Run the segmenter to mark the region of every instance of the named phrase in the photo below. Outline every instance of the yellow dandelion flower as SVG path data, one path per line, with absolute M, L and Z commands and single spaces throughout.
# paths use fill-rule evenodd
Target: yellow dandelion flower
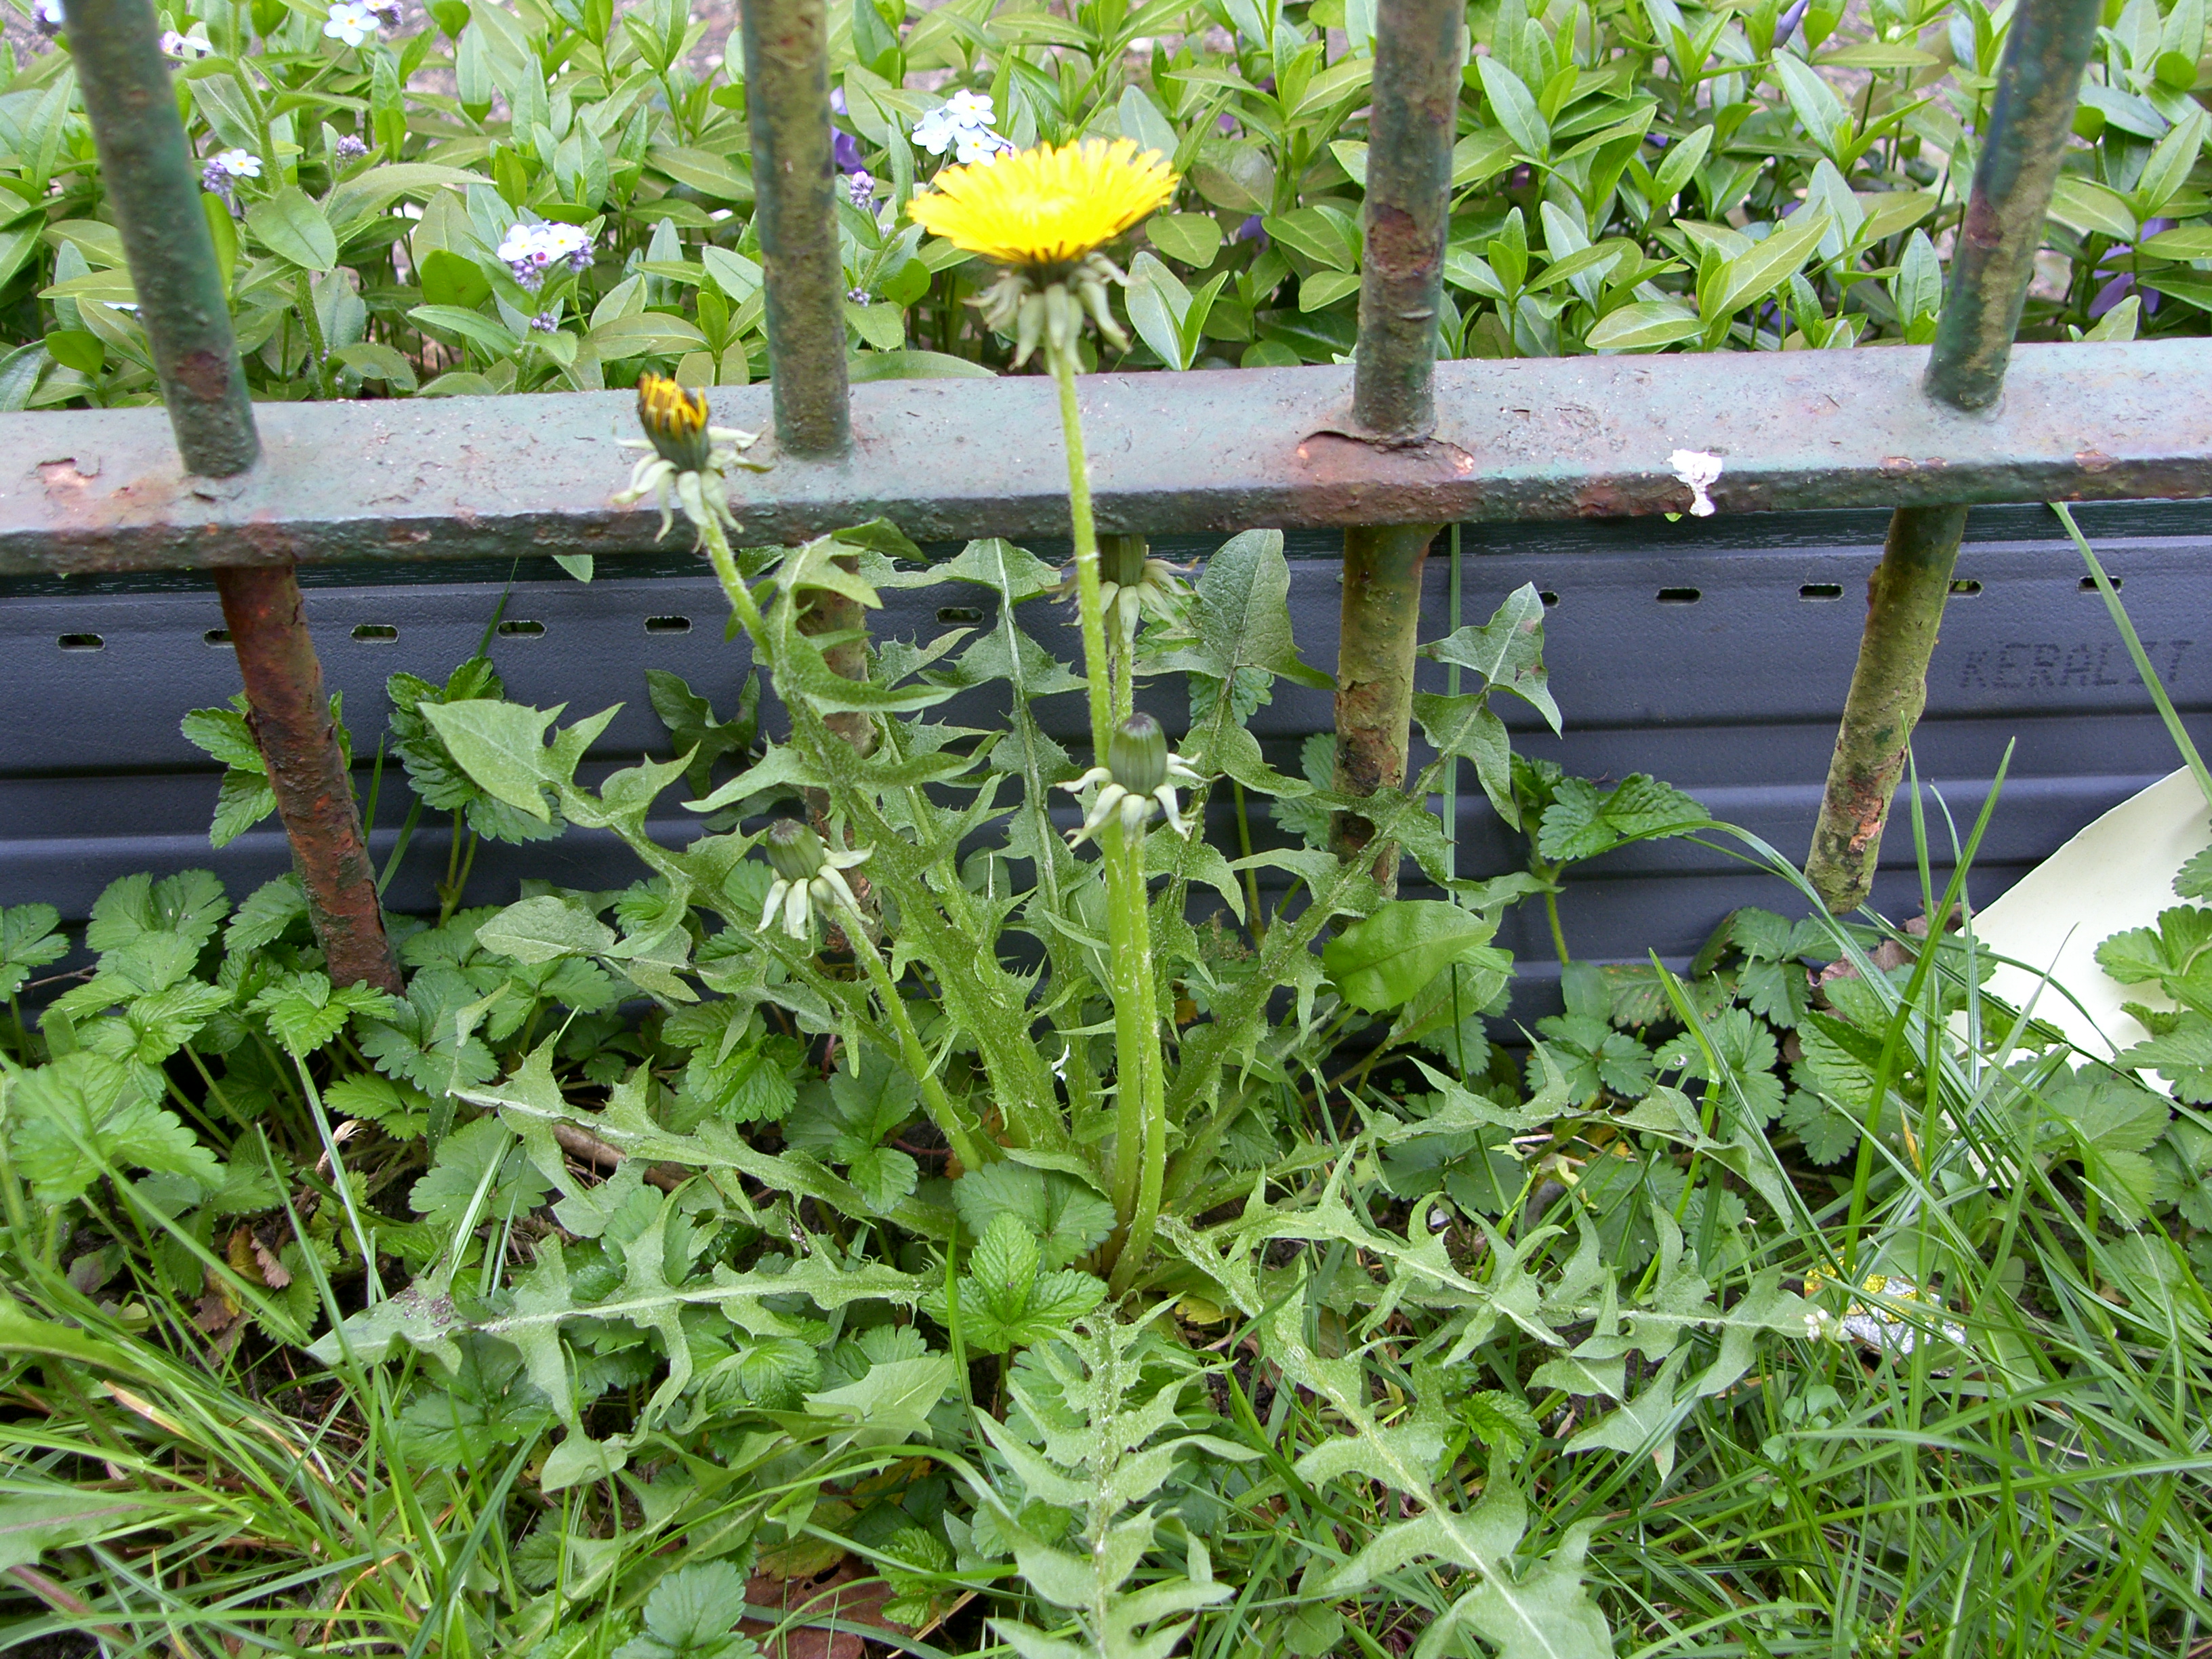
M 1010 266 L 1041 270 L 1069 265 L 1099 249 L 1170 200 L 1177 178 L 1156 150 L 1139 154 L 1135 141 L 1125 138 L 1111 142 L 1096 139 L 1058 148 L 1043 146 L 981 163 L 949 168 L 938 176 L 932 189 L 914 198 L 908 209 L 914 221 L 968 251 Z

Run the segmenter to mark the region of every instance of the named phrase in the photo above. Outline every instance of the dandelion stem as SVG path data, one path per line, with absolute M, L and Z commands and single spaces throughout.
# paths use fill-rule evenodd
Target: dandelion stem
M 975 1169 L 1000 1156 L 998 1147 L 976 1133 L 979 1126 L 963 1117 L 947 1094 L 929 1061 L 906 1006 L 878 949 L 866 933 L 866 923 L 857 906 L 842 898 L 839 902 L 854 956 L 866 970 L 897 1037 L 905 1066 L 921 1090 L 926 1109 L 964 1167 Z
M 697 525 L 714 569 L 736 616 L 751 640 L 757 653 L 764 644 L 766 630 L 763 615 L 737 567 L 722 526 L 709 514 Z
M 1069 477 L 1072 537 L 1077 576 L 1094 760 L 1104 764 L 1112 720 L 1112 678 L 1105 635 L 1098 548 L 1093 514 L 1091 483 L 1076 390 L 1074 349 L 1048 343 L 1048 355 L 1057 383 Z

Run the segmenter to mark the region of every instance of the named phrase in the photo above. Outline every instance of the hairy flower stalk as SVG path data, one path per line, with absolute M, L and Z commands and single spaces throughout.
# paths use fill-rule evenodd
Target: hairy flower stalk
M 1127 343 L 1108 304 L 1108 287 L 1127 279 L 1100 250 L 1171 198 L 1177 179 L 1163 158 L 1127 139 L 1036 149 L 945 170 L 908 207 L 917 223 L 1000 266 L 1000 279 L 978 301 L 988 325 L 1014 337 L 1018 367 L 1042 347 L 1058 389 L 1069 477 L 1071 525 L 1095 767 L 1075 787 L 1098 789 L 1076 842 L 1100 834 L 1109 886 L 1109 951 L 1116 1029 L 1117 1118 L 1112 1186 L 1118 1226 L 1105 1251 L 1115 1262 L 1114 1289 L 1124 1290 L 1146 1255 L 1158 1210 L 1166 1139 L 1164 1060 L 1152 966 L 1143 862 L 1144 824 L 1157 804 L 1185 834 L 1173 797 L 1165 738 L 1148 716 L 1125 720 L 1117 736 L 1115 661 L 1108 648 L 1108 615 L 1077 388 L 1078 343 L 1086 317 L 1112 344 Z
M 810 825 L 787 817 L 771 824 L 763 845 L 775 874 L 756 930 L 765 933 L 780 921 L 782 933 L 811 948 L 815 906 L 835 913 L 856 959 L 866 972 L 897 1037 L 902 1060 L 921 1090 L 926 1107 L 953 1152 L 968 1168 L 978 1167 L 995 1153 L 983 1146 L 977 1124 L 954 1105 L 936 1076 L 907 1009 L 871 936 L 856 897 L 842 873 L 866 861 L 872 849 L 832 852 Z

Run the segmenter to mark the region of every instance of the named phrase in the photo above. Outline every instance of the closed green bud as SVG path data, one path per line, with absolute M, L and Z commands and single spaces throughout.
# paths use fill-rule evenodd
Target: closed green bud
M 1150 796 L 1166 781 L 1169 754 L 1168 740 L 1158 721 L 1149 714 L 1137 714 L 1122 724 L 1113 734 L 1109 741 L 1109 768 L 1115 782 L 1133 795 Z
M 1098 537 L 1101 581 L 1127 588 L 1140 586 L 1145 580 L 1148 551 L 1146 538 L 1139 535 L 1107 534 Z
M 823 862 L 823 843 L 811 827 L 799 819 L 785 818 L 777 820 L 768 831 L 764 843 L 769 860 L 779 877 L 790 883 L 807 882 L 820 873 Z

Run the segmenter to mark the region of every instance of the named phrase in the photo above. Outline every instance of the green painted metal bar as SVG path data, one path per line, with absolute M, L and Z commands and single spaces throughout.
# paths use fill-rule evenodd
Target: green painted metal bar
M 2011 25 L 1982 152 L 1959 234 L 1943 310 L 1923 387 L 1929 401 L 1976 415 L 1998 406 L 2085 67 L 2101 14 L 2100 0 L 2022 0 Z M 1902 777 L 1965 523 L 1962 505 L 1901 505 L 1893 516 L 1881 564 L 1870 581 L 1864 633 L 1806 865 L 1807 877 L 1833 913 L 1856 910 L 1870 892 L 1889 807 Z
M 2085 68 L 2101 15 L 2100 0 L 2024 0 L 2015 12 L 2000 71 L 1986 137 L 1956 241 L 1948 287 L 1925 383 L 1929 395 L 1965 410 L 1983 410 L 1997 402 L 2034 265 Z
M 101 164 L 101 178 L 117 221 L 178 447 L 188 471 L 212 479 L 230 478 L 250 469 L 260 453 L 251 405 L 193 161 L 177 109 L 169 64 L 159 49 L 157 21 L 149 0 L 72 0 L 70 21 L 73 58 Z
M 1710 492 L 1722 514 L 1949 503 L 2201 497 L 2212 492 L 2212 338 L 2041 345 L 2016 348 L 2002 407 L 1972 417 L 1918 394 L 1925 349 L 1438 363 L 1436 437 L 1419 449 L 1388 449 L 1343 435 L 1352 372 L 1346 367 L 1082 376 L 1080 390 L 1102 530 L 1158 535 L 1370 525 L 1569 520 L 1685 513 L 1692 499 L 1667 459 L 1678 447 L 1711 450 L 1727 463 Z M 666 552 L 656 511 L 610 506 L 635 459 L 616 443 L 635 423 L 633 393 L 602 392 L 475 399 L 286 403 L 256 407 L 265 458 L 233 489 L 206 492 L 181 472 L 165 416 L 152 409 L 0 414 L 0 575 L 301 562 L 420 562 L 538 553 Z M 1052 540 L 1066 536 L 1067 486 L 1056 452 L 1006 438 L 1057 427 L 1055 388 L 1037 377 L 863 383 L 852 394 L 856 453 L 848 463 L 778 459 L 766 473 L 734 473 L 730 498 L 751 541 L 791 541 L 883 515 L 924 543 L 996 535 Z M 767 387 L 714 390 L 717 422 L 757 429 L 771 416 Z
M 1362 430 L 1389 441 L 1425 438 L 1435 422 L 1433 371 L 1449 209 L 1449 190 L 1460 85 L 1458 42 L 1465 15 L 1456 0 L 1380 0 L 1377 5 L 1353 414 Z
M 208 222 L 150 0 L 70 0 L 75 65 L 162 389 L 185 491 L 210 501 L 235 500 L 247 491 L 261 450 Z M 251 717 L 332 981 L 398 991 L 402 983 L 386 932 L 348 769 L 336 737 L 292 560 L 286 555 L 277 538 L 234 538 L 236 557 L 223 559 L 216 581 L 251 708 Z
M 829 100 L 827 27 L 823 0 L 750 0 L 741 9 L 757 210 L 755 222 L 762 243 L 776 445 L 782 454 L 805 458 L 838 458 L 850 448 L 843 307 L 845 291 L 835 202 L 836 184 Z
M 1465 16 L 1458 0 L 1380 0 L 1377 9 L 1358 343 L 1354 371 L 1352 422 L 1358 438 L 1397 448 L 1425 445 L 1436 426 L 1435 353 L 1459 87 L 1459 39 Z M 1339 789 L 1360 793 L 1404 783 L 1423 563 L 1438 525 L 1431 522 L 1350 528 L 1344 543 L 1341 624 L 1337 674 L 1335 782 Z M 1338 813 L 1332 824 L 1332 842 L 1346 854 L 1370 848 L 1372 826 L 1357 814 Z M 1394 890 L 1398 851 L 1388 846 L 1372 848 L 1377 879 Z

